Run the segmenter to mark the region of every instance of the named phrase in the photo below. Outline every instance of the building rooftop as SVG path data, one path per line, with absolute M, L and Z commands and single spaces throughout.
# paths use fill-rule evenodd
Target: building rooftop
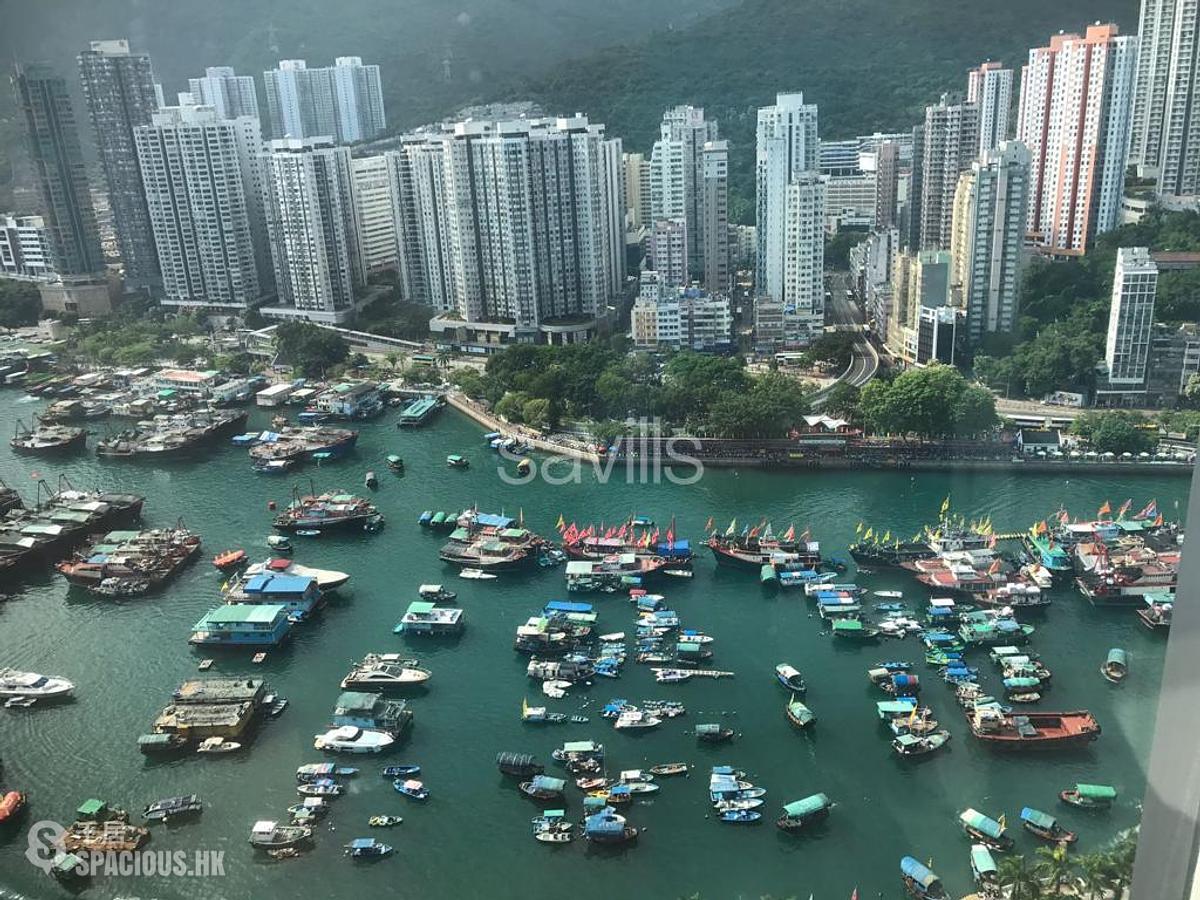
M 253 700 L 264 690 L 265 683 L 260 679 L 196 679 L 183 682 L 174 693 L 173 700 L 178 704 L 214 704 L 243 702 Z
M 240 604 L 236 605 L 224 605 L 209 611 L 194 627 L 199 631 L 214 626 L 226 626 L 242 624 L 271 624 L 286 615 L 287 606 L 278 604 Z

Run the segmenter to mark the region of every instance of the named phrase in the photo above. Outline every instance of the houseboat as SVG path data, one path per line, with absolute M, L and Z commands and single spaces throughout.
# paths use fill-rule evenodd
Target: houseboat
M 337 698 L 329 723 L 332 728 L 350 726 L 387 733 L 394 738 L 402 737 L 412 728 L 413 714 L 405 700 L 387 698 L 379 693 L 358 691 L 343 691 Z
M 288 606 L 281 604 L 263 603 L 259 604 L 240 603 L 224 605 L 208 612 L 194 625 L 190 643 L 202 646 L 247 646 L 264 647 L 277 646 L 287 639 L 291 626 Z
M 432 603 L 423 600 L 410 603 L 400 622 L 394 627 L 394 633 L 435 636 L 460 634 L 465 626 L 464 611 L 458 608 L 439 607 Z
M 397 427 L 415 427 L 423 425 L 433 417 L 444 405 L 444 399 L 433 395 L 426 395 L 415 399 L 402 410 L 397 423 Z
M 226 603 L 236 605 L 281 605 L 286 608 L 288 617 L 294 622 L 307 621 L 323 604 L 324 600 L 315 578 L 293 575 L 285 575 L 263 572 L 237 582 L 225 592 Z

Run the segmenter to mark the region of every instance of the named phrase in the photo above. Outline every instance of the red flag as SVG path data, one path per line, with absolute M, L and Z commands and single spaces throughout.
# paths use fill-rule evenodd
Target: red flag
M 1164 520 L 1161 512 L 1155 519 L 1153 523 L 1154 527 L 1160 527 L 1164 524 Z
M 674 550 L 675 536 L 673 524 L 667 529 L 666 535 L 667 545 L 669 550 Z
M 570 544 L 574 543 L 578 540 L 579 536 L 575 523 L 573 521 L 566 529 L 562 536 L 565 544 Z
M 705 532 L 712 532 L 714 525 L 714 520 L 712 516 L 709 516 L 706 522 L 705 528 Z
M 625 535 L 627 526 L 624 522 L 617 532 L 616 536 L 620 540 L 624 540 Z

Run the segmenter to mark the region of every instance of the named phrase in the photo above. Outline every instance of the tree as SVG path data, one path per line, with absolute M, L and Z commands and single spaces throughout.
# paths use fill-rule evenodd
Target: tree
M 845 369 L 851 362 L 857 339 L 856 335 L 850 332 L 839 331 L 821 335 L 809 348 L 806 355 L 809 359 L 829 361 L 841 369 Z
M 543 398 L 535 398 L 527 401 L 522 408 L 522 418 L 524 422 L 536 428 L 544 428 L 548 423 L 550 400 Z
M 308 377 L 322 376 L 328 369 L 345 361 L 349 355 L 349 347 L 340 334 L 304 321 L 288 321 L 280 324 L 275 331 L 275 345 L 281 357 Z
M 1090 900 L 1095 900 L 1103 896 L 1110 879 L 1110 865 L 1105 853 L 1092 853 L 1077 858 L 1080 886 Z
M 872 430 L 900 434 L 914 434 L 928 438 L 939 438 L 957 435 L 973 435 L 987 431 L 998 423 L 994 397 L 980 386 L 969 384 L 958 371 L 949 366 L 937 365 L 921 369 L 909 369 L 890 383 L 872 381 L 862 390 L 859 403 L 862 418 Z
M 1086 439 L 1093 450 L 1102 453 L 1110 452 L 1116 454 L 1146 452 L 1152 450 L 1156 442 L 1156 436 L 1144 428 L 1149 422 L 1138 414 L 1124 410 L 1107 411 L 1088 411 L 1079 416 L 1072 425 L 1072 431 Z
M 532 398 L 524 392 L 507 392 L 495 405 L 494 410 L 497 415 L 511 422 L 518 423 L 523 422 L 523 414 L 525 406 Z
M 0 328 L 13 328 L 36 325 L 41 311 L 40 295 L 36 286 L 32 283 L 7 279 L 0 279 Z
M 1001 423 L 996 410 L 996 400 L 989 390 L 979 385 L 967 384 L 957 398 L 952 411 L 953 427 L 954 434 L 975 436 L 989 432 Z
M 1068 857 L 1066 846 L 1059 844 L 1053 847 L 1039 847 L 1036 851 L 1039 861 L 1034 870 L 1043 881 L 1049 883 L 1051 896 L 1059 896 L 1064 886 L 1072 879 L 1072 864 Z
M 485 388 L 483 379 L 475 369 L 470 367 L 463 367 L 453 371 L 450 376 L 451 383 L 458 387 L 461 392 L 474 399 L 478 399 L 483 396 Z
M 1039 877 L 1032 867 L 1028 865 L 1024 855 L 1005 855 L 998 864 L 998 879 L 1002 887 L 1010 888 L 1009 900 L 1041 900 L 1044 894 Z
M 857 421 L 860 415 L 859 406 L 861 389 L 844 381 L 839 381 L 832 387 L 827 395 L 823 408 L 827 413 L 853 421 Z
M 1200 404 L 1200 374 L 1192 374 L 1189 378 L 1183 390 L 1183 396 L 1190 404 L 1195 405 Z

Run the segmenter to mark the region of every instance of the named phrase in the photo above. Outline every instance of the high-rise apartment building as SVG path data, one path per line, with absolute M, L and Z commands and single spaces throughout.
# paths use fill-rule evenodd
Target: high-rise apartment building
M 954 102 L 944 94 L 939 103 L 926 108 L 921 161 L 920 245 L 923 250 L 949 249 L 952 222 L 953 200 L 959 176 L 978 154 L 979 107 L 972 103 Z
M 1114 23 L 1089 26 L 1084 36 L 1063 33 L 1052 37 L 1048 46 L 1030 50 L 1028 63 L 1022 69 L 1017 137 L 1031 152 L 1031 175 L 1027 231 L 1050 251 L 1061 254 L 1083 254 L 1097 235 L 1116 227 L 1123 188 L 1130 128 L 1130 112 L 1137 52 L 1137 37 L 1120 36 Z
M 719 139 L 718 123 L 705 119 L 703 108 L 680 106 L 668 110 L 663 115 L 659 140 L 655 142 L 650 162 L 651 214 L 653 220 L 683 219 L 686 223 L 690 277 L 705 284 L 710 290 L 721 291 L 728 289 L 730 276 L 728 234 L 728 145 Z
M 875 227 L 881 229 L 892 228 L 897 222 L 898 188 L 900 163 L 899 154 L 900 144 L 894 141 L 884 141 L 876 149 L 876 172 Z
M 947 251 L 923 251 L 915 254 L 903 253 L 893 259 L 890 297 L 891 307 L 887 316 L 887 346 L 892 355 L 909 365 L 922 365 L 936 360 L 928 356 L 923 358 L 920 351 L 923 310 L 940 310 L 951 306 L 951 254 Z M 927 322 L 939 324 L 937 312 L 932 315 L 926 314 Z
M 376 137 L 386 129 L 379 65 L 364 65 L 360 57 L 338 57 L 332 67 L 308 68 L 305 60 L 281 60 L 276 69 L 264 71 L 264 79 L 271 133 L 276 138 L 290 137 L 299 138 L 330 136 L 340 143 L 351 143 Z
M 84 275 L 103 271 L 104 262 L 76 120 L 65 80 L 46 65 L 18 66 L 13 79 L 16 95 L 25 123 L 29 152 L 40 196 L 45 239 L 52 261 L 52 269 L 61 275 Z
M 0 216 L 0 276 L 45 280 L 54 277 L 53 260 L 44 220 L 41 216 L 16 216 L 6 214 Z
M 272 274 L 263 207 L 260 163 L 261 127 L 257 117 L 221 118 L 211 106 L 166 107 L 153 115 L 151 123 L 134 128 L 136 148 L 162 279 L 164 304 L 222 309 L 245 309 L 271 293 Z
M 296 317 L 331 323 L 341 322 L 352 313 L 355 289 L 363 283 L 364 275 L 356 230 L 350 149 L 336 146 L 330 138 L 292 138 L 267 142 L 262 156 L 267 224 L 279 305 L 263 309 L 264 314 L 280 317 Z
M 356 233 L 366 274 L 397 269 L 398 263 L 396 224 L 390 165 L 387 156 L 380 154 L 375 156 L 352 158 L 352 164 Z
M 1115 265 L 1106 345 L 1105 360 L 1108 366 L 1108 382 L 1115 385 L 1142 384 L 1145 380 L 1150 351 L 1153 314 L 1158 278 L 1158 267 L 1146 247 L 1119 248 Z
M 1130 161 L 1158 178 L 1160 194 L 1178 197 L 1200 195 L 1200 116 L 1196 112 L 1200 99 L 1200 49 L 1197 32 L 1200 21 L 1200 0 L 1142 0 L 1131 126 Z
M 951 248 L 952 282 L 961 293 L 960 305 L 966 312 L 967 341 L 976 347 L 986 335 L 1012 332 L 1016 321 L 1024 259 L 1023 249 L 1029 176 L 1029 153 L 1022 143 L 1006 141 L 988 152 L 961 175 L 955 194 Z
M 686 220 L 682 218 L 656 219 L 651 229 L 649 240 L 649 261 L 658 275 L 660 284 L 665 287 L 675 287 L 684 285 L 688 283 L 689 261 L 687 227 Z
M 1008 137 L 1010 112 L 1012 101 L 1013 71 L 1003 67 L 1000 62 L 988 61 L 968 71 L 966 100 L 978 107 L 978 142 L 976 156 L 981 158 L 986 152 L 995 148 Z
M 189 90 L 195 104 L 212 107 L 220 118 L 232 119 L 244 116 L 259 118 L 259 108 L 253 76 L 238 76 L 232 67 L 207 67 L 203 77 L 189 79 Z
M 626 152 L 623 156 L 625 187 L 625 200 L 627 225 L 628 231 L 636 231 L 643 227 L 649 227 L 652 221 L 651 201 L 652 193 L 650 164 L 643 154 Z
M 158 107 L 150 56 L 131 52 L 127 40 L 92 41 L 90 47 L 78 55 L 78 62 L 83 92 L 94 134 L 96 148 L 104 175 L 127 287 L 139 289 L 157 286 L 160 281 L 154 241 L 135 147 L 134 128 L 149 124 Z
M 775 105 L 758 109 L 756 145 L 757 271 L 757 291 L 781 306 L 792 339 L 804 339 L 822 326 L 824 313 L 823 256 L 824 187 L 820 180 L 817 106 L 805 103 L 802 93 L 778 94 Z
M 559 119 L 467 120 L 405 136 L 399 149 L 389 154 L 396 195 L 401 281 L 408 298 L 435 307 L 441 314 L 434 328 L 462 327 L 489 341 L 538 339 L 570 339 L 556 322 L 589 320 L 606 314 L 609 300 L 617 297 L 624 275 L 622 215 L 624 183 L 620 175 L 621 141 L 606 137 L 603 126 L 579 116 Z

